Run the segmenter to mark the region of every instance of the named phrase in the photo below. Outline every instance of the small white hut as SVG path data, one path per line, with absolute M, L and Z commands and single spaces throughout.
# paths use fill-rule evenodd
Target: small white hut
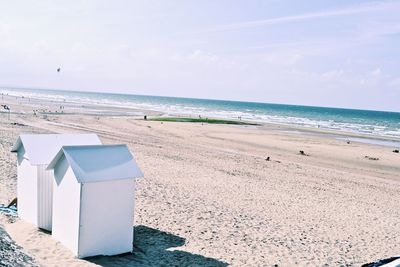
M 18 209 L 18 216 L 22 219 L 31 223 L 43 229 L 51 231 L 52 227 L 52 194 L 54 178 L 52 171 L 46 171 L 48 165 L 63 145 L 97 145 L 102 143 L 96 134 L 21 134 L 11 151 L 17 153 L 17 187 Z
M 81 258 L 98 255 L 116 255 L 132 251 L 135 191 L 135 179 L 144 176 L 126 145 L 104 145 L 102 146 L 64 146 L 50 163 L 47 169 L 54 170 L 55 181 L 54 185 L 53 206 L 53 237 L 70 249 L 77 257 Z

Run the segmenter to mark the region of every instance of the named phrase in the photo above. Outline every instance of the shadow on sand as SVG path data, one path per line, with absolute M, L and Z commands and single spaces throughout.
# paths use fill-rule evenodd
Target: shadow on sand
M 115 256 L 99 256 L 86 258 L 86 260 L 101 266 L 142 266 L 140 267 L 149 266 L 199 266 L 224 267 L 228 265 L 227 263 L 212 258 L 208 258 L 203 256 L 182 251 L 176 250 L 170 251 L 166 249 L 182 246 L 185 242 L 184 238 L 141 225 L 134 227 L 134 246 L 133 253 L 129 253 Z

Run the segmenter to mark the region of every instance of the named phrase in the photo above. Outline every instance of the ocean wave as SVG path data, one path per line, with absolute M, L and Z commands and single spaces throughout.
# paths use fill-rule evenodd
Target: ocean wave
M 9 90 L 1 90 L 0 93 L 12 96 L 45 100 L 53 102 L 65 102 L 82 105 L 95 105 L 136 109 L 156 111 L 164 114 L 164 116 L 196 116 L 230 119 L 238 119 L 255 122 L 291 125 L 312 128 L 316 128 L 371 135 L 400 138 L 400 120 L 395 119 L 390 121 L 375 120 L 364 117 L 356 118 L 342 115 L 343 109 L 327 109 L 321 108 L 321 113 L 315 112 L 311 115 L 306 113 L 308 108 L 314 110 L 318 108 L 314 107 L 304 107 L 301 112 L 284 104 L 280 110 L 278 105 L 273 105 L 276 110 L 262 109 L 259 105 L 255 108 L 242 107 L 238 103 L 235 107 L 236 102 L 208 100 L 200 100 L 190 102 L 188 99 L 145 96 L 120 95 L 100 93 L 93 93 L 40 90 L 20 90 L 11 89 Z

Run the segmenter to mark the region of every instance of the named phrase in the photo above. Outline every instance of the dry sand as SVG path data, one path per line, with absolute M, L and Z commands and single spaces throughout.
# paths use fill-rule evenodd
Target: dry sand
M 12 114 L 9 122 L 5 113 L 0 113 L 0 203 L 5 203 L 16 194 L 16 171 L 15 156 L 8 151 L 20 132 L 93 132 L 98 134 L 104 143 L 128 143 L 146 177 L 138 181 L 135 217 L 135 248 L 133 254 L 113 257 L 99 257 L 81 260 L 73 257 L 71 253 L 47 234 L 20 220 L 11 222 L 3 216 L 1 220 L 11 237 L 42 266 L 200 266 L 304 266 L 359 266 L 364 263 L 400 254 L 400 155 L 392 152 L 393 148 L 340 141 L 327 137 L 286 133 L 288 127 L 267 125 L 259 127 L 150 122 L 127 116 L 108 116 L 55 114 L 35 117 L 31 113 L 33 104 L 25 102 L 18 104 L 9 99 L 8 103 L 13 105 L 13 111 L 26 113 Z M 378 161 L 368 160 L 364 156 L 379 157 Z M 309 156 L 300 155 L 298 150 L 304 150 Z M 271 161 L 264 160 L 269 156 Z

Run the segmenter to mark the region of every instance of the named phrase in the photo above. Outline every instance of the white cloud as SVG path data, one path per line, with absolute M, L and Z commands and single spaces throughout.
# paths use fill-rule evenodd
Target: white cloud
M 261 57 L 262 60 L 269 63 L 276 65 L 287 66 L 293 66 L 304 58 L 304 55 L 298 52 L 294 51 L 280 51 L 272 53 L 264 54 Z
M 206 30 L 201 32 L 214 32 L 231 31 L 264 26 L 268 26 L 277 24 L 298 22 L 299 21 L 303 21 L 323 18 L 340 16 L 351 15 L 360 13 L 364 13 L 378 10 L 382 10 L 391 6 L 394 3 L 385 1 L 380 1 L 382 2 L 377 2 L 335 10 L 317 12 L 298 15 L 289 16 L 285 16 L 267 19 L 261 20 L 256 20 L 244 22 L 233 24 L 225 25 Z
M 91 1 L 84 5 L 72 1 L 46 8 L 35 4 L 20 6 L 11 3 L 0 12 L 0 58 L 3 64 L 0 68 L 1 84 L 13 84 L 17 86 L 99 90 L 146 94 L 214 98 L 316 105 L 353 106 L 375 108 L 379 105 L 398 110 L 394 97 L 388 98 L 378 92 L 399 87 L 400 68 L 398 38 L 396 34 L 400 32 L 400 18 L 397 13 L 400 7 L 400 1 L 378 1 L 360 5 L 350 4 L 345 8 L 333 2 L 328 5 L 336 7 L 329 10 L 313 12 L 318 7 L 309 1 L 302 3 L 301 13 L 296 5 L 276 11 L 273 4 L 264 20 L 256 19 L 265 13 L 251 8 L 257 8 L 258 2 L 231 2 L 232 9 L 241 9 L 245 5 L 247 11 L 236 14 L 227 11 L 225 3 L 215 2 L 212 16 L 198 10 L 209 7 L 207 3 L 186 1 L 168 9 L 161 0 L 159 8 L 145 8 L 132 1 L 126 1 L 123 6 L 105 2 L 101 4 Z M 195 33 L 208 28 L 211 34 L 176 35 L 176 31 Z M 369 99 L 360 99 L 359 94 L 369 89 Z M 60 65 L 64 71 L 55 77 L 53 70 Z M 166 18 L 151 15 L 164 13 Z M 296 14 L 283 17 L 279 14 Z M 290 0 L 280 6 L 290 5 Z M 312 22 L 306 25 L 302 22 Z
M 9 34 L 11 30 L 11 26 L 8 24 L 7 24 L 3 23 L 5 24 L 0 24 L 0 37 L 4 37 L 8 35 Z
M 208 54 L 200 50 L 195 50 L 187 57 L 191 60 L 192 60 L 204 63 L 215 63 L 218 59 L 218 57 L 214 55 Z
M 343 79 L 345 73 L 344 70 L 333 70 L 321 74 L 321 76 L 322 80 L 327 81 L 329 81 Z
M 376 77 L 380 76 L 381 74 L 382 73 L 380 68 L 377 68 L 375 69 L 370 72 L 371 76 Z
M 388 82 L 389 86 L 394 87 L 400 91 L 400 77 L 394 77 L 396 78 L 392 78 L 389 82 L 389 84 Z

